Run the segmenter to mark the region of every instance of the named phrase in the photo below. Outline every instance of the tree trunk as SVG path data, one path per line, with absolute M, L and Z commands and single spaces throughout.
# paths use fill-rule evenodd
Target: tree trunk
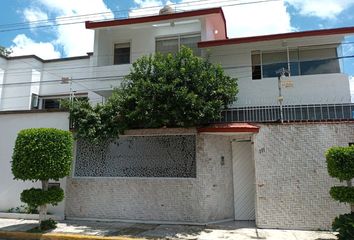
M 46 220 L 47 214 L 47 204 L 46 204 L 39 206 L 39 223 L 41 224 L 42 221 Z M 48 180 L 44 180 L 40 181 L 42 182 L 42 190 L 47 191 L 48 189 Z
M 352 187 L 352 180 L 348 180 L 350 181 L 347 181 L 347 185 L 348 187 Z M 351 210 L 351 212 L 354 213 L 354 204 L 352 203 L 350 204 Z

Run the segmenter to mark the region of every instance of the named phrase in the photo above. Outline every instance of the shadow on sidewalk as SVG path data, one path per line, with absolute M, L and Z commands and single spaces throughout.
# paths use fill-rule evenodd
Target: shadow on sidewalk
M 16 224 L 3 227 L 0 227 L 0 231 L 27 231 L 34 228 L 38 226 L 38 224 L 34 223 L 22 223 L 20 224 Z

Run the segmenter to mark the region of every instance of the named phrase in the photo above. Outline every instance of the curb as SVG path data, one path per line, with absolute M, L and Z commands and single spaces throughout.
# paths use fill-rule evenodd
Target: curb
M 85 239 L 94 240 L 144 240 L 146 239 L 140 238 L 131 237 L 115 236 L 106 236 L 84 235 L 76 234 L 54 233 L 36 233 L 18 232 L 0 231 L 0 238 L 9 238 L 9 239 L 13 238 L 18 239 L 47 240 L 81 240 Z

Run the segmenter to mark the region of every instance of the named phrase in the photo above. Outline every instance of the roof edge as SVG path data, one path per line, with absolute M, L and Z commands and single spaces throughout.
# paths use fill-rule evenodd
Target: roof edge
M 198 47 L 201 48 L 218 46 L 227 45 L 247 43 L 266 41 L 285 39 L 294 38 L 298 38 L 316 36 L 337 35 L 354 33 L 354 26 L 348 27 L 329 29 L 314 30 L 298 32 L 293 32 L 276 34 L 256 36 L 237 38 L 232 38 L 220 40 L 216 40 L 200 42 L 198 43 Z
M 166 20 L 184 18 L 189 17 L 206 15 L 213 14 L 222 14 L 224 21 L 226 27 L 226 23 L 225 18 L 223 15 L 223 11 L 221 7 L 216 7 L 218 8 L 212 8 L 196 10 L 181 12 L 169 14 L 159 15 L 148 16 L 132 18 L 120 19 L 97 22 L 91 21 L 86 21 L 85 24 L 86 29 L 93 29 L 98 28 L 118 26 L 125 25 L 136 24 L 150 22 L 154 22 Z
M 249 123 L 220 123 L 216 124 L 213 124 L 208 126 L 197 128 L 198 133 L 258 133 L 260 127 Z
M 82 59 L 86 59 L 90 58 L 91 55 L 92 57 L 92 53 L 90 52 L 86 55 L 78 56 L 61 58 L 51 59 L 43 59 L 39 57 L 36 55 L 29 55 L 11 56 L 6 56 L 0 55 L 0 57 L 1 57 L 7 60 L 14 60 L 21 59 L 32 58 L 37 60 L 43 63 L 56 62 L 63 61 L 78 60 Z

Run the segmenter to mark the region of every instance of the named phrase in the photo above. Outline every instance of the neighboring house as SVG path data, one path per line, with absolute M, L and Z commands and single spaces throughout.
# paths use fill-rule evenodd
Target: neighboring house
M 212 62 L 221 64 L 229 75 L 238 78 L 239 89 L 238 100 L 221 116 L 220 123 L 197 129 L 156 129 L 127 131 L 127 135 L 109 144 L 97 146 L 81 141 L 77 142 L 73 174 L 66 181 L 65 217 L 72 219 L 90 219 L 201 224 L 230 220 L 255 220 L 259 227 L 307 229 L 329 229 L 333 218 L 340 213 L 349 211 L 349 206 L 334 202 L 327 192 L 335 181 L 328 176 L 324 156 L 325 150 L 334 145 L 346 145 L 354 141 L 353 106 L 350 102 L 349 78 L 343 73 L 341 44 L 345 36 L 354 34 L 354 27 L 228 39 L 225 19 L 221 7 L 153 16 L 98 22 L 86 22 L 86 28 L 95 30 L 94 52 L 86 56 L 53 60 L 43 60 L 35 56 L 0 57 L 0 111 L 59 108 L 59 98 L 78 97 L 88 97 L 93 104 L 104 100 L 129 72 L 131 63 L 142 56 L 159 52 L 165 53 L 178 51 L 183 44 L 191 48 L 196 54 L 204 57 L 209 54 Z M 11 197 L 0 197 L 0 210 L 8 207 L 20 190 L 12 188 Z M 279 123 L 280 115 L 279 99 L 283 100 L 284 124 Z M 287 68 L 291 77 L 279 76 L 278 69 Z M 283 93 L 279 98 L 278 79 Z M 0 182 L 11 181 L 7 177 Z M 8 157 L 1 160 L 9 163 Z

